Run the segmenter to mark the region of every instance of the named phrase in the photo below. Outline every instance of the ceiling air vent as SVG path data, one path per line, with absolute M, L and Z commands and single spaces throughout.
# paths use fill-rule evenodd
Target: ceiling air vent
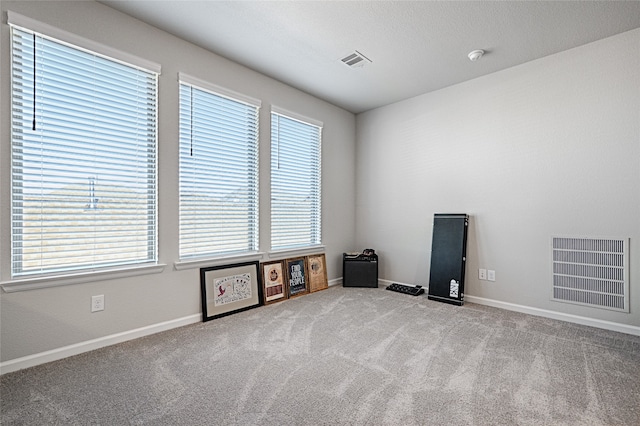
M 342 58 L 341 61 L 346 65 L 352 68 L 362 67 L 367 64 L 372 62 L 368 58 L 358 51 L 354 51 L 354 52 Z

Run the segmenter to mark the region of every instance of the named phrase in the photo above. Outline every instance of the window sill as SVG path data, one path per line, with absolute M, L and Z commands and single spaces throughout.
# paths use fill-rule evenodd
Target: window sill
M 174 268 L 179 271 L 182 270 L 206 267 L 223 265 L 227 264 L 254 261 L 258 260 L 259 261 L 263 259 L 265 253 L 259 252 L 253 252 L 253 253 L 234 255 L 191 259 L 174 262 Z
M 32 290 L 46 288 L 76 284 L 98 281 L 115 279 L 163 272 L 166 264 L 155 264 L 151 265 L 137 266 L 116 269 L 100 270 L 62 275 L 44 276 L 11 280 L 11 281 L 0 282 L 0 287 L 7 293 Z

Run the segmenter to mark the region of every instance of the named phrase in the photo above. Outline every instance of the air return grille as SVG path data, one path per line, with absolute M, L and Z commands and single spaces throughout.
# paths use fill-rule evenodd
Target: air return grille
M 628 292 L 629 287 L 628 270 L 628 239 L 599 239 L 552 237 L 553 266 L 553 300 L 590 306 L 620 311 L 629 312 Z
M 372 62 L 366 56 L 356 50 L 348 55 L 344 56 L 341 60 L 344 64 L 350 67 L 355 68 L 361 67 Z

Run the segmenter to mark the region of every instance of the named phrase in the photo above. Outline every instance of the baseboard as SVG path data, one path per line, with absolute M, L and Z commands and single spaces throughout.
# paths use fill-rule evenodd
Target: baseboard
M 519 312 L 542 317 L 564 321 L 608 330 L 633 335 L 640 336 L 640 327 L 591 318 L 568 314 L 520 305 L 465 294 L 465 301 L 482 305 L 490 306 L 507 310 Z
M 157 333 L 179 327 L 199 322 L 202 318 L 201 314 L 195 314 L 189 316 L 144 327 L 91 340 L 19 358 L 0 363 L 0 375 L 12 372 L 76 355 L 93 350 Z
M 43 364 L 104 347 L 168 330 L 179 327 L 199 322 L 202 318 L 201 314 L 193 315 L 128 331 L 83 342 L 15 359 L 0 363 L 0 375 Z M 342 285 L 342 277 L 328 281 L 328 286 L 333 286 Z
M 343 281 L 342 277 L 334 279 L 328 281 L 328 285 L 329 287 L 338 285 L 342 285 L 342 281 Z
M 398 281 L 393 281 L 381 279 L 378 279 L 378 281 L 379 285 L 383 285 L 381 286 L 387 287 L 392 284 L 395 283 L 412 287 L 417 285 L 412 283 L 411 284 Z M 425 286 L 425 290 L 426 292 L 426 288 Z
M 189 316 L 144 327 L 91 340 L 15 359 L 0 363 L 0 375 L 39 365 L 115 344 L 127 341 L 201 321 L 201 314 L 195 314 Z M 466 294 L 464 299 L 469 302 L 558 320 L 634 335 L 640 336 L 640 327 L 562 313 L 474 296 Z M 328 281 L 330 287 L 342 284 L 342 277 Z M 385 287 L 396 281 L 391 281 L 379 279 L 379 284 Z
M 199 322 L 202 318 L 201 314 L 193 315 L 132 330 L 103 337 L 27 356 L 0 363 L 0 375 L 43 364 L 104 347 L 168 330 L 179 327 Z M 328 286 L 342 285 L 342 277 L 328 281 Z
M 507 310 L 553 319 L 589 326 L 632 335 L 640 336 L 640 327 L 585 317 L 537 308 L 489 299 L 465 294 L 465 301 L 482 305 L 490 306 Z M 379 283 L 386 286 L 398 281 L 392 281 L 379 279 Z M 398 283 L 412 286 L 415 284 L 407 284 L 398 282 Z

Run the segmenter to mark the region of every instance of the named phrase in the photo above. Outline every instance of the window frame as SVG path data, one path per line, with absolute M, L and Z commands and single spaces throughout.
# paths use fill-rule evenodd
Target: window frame
M 134 70 L 142 71 L 154 80 L 152 84 L 154 100 L 153 140 L 148 140 L 153 151 L 147 149 L 146 176 L 153 180 L 146 185 L 145 193 L 152 198 L 147 198 L 145 220 L 151 220 L 147 225 L 146 239 L 147 253 L 146 259 L 117 261 L 106 263 L 102 265 L 96 264 L 76 263 L 59 268 L 19 270 L 14 267 L 14 234 L 17 232 L 12 218 L 9 224 L 9 231 L 11 236 L 10 273 L 10 280 L 1 282 L 0 286 L 8 292 L 85 282 L 93 280 L 162 272 L 165 265 L 158 262 L 159 254 L 158 241 L 158 85 L 161 66 L 152 62 L 84 38 L 13 12 L 7 11 L 8 23 L 10 27 L 11 73 L 10 94 L 12 102 L 15 98 L 13 76 L 16 69 L 14 65 L 14 30 L 23 32 L 52 41 L 58 45 L 108 60 L 113 63 L 126 66 Z M 10 146 L 12 159 L 9 193 L 13 205 L 15 192 L 14 171 L 14 152 L 17 146 L 14 137 L 14 124 L 10 129 Z M 148 228 L 150 222 L 152 229 Z M 11 109 L 13 115 L 13 105 Z
M 178 261 L 174 263 L 177 270 L 210 265 L 214 262 L 224 260 L 228 261 L 242 259 L 254 260 L 260 257 L 259 247 L 260 227 L 260 160 L 259 156 L 260 148 L 260 117 L 261 101 L 257 99 L 217 85 L 181 72 L 178 75 L 179 106 L 179 141 L 178 145 L 179 155 L 178 173 L 179 177 L 178 189 L 179 209 L 178 252 Z M 183 209 L 183 195 L 182 190 L 183 174 L 182 155 L 183 157 L 182 136 L 183 118 L 181 114 L 183 109 L 182 100 L 182 94 L 183 84 L 224 101 L 229 101 L 239 104 L 243 104 L 250 109 L 255 109 L 254 129 L 247 127 L 243 129 L 250 134 L 253 129 L 254 139 L 247 143 L 246 149 L 253 145 L 253 156 L 247 157 L 248 163 L 256 168 L 252 171 L 247 170 L 248 175 L 253 173 L 253 186 L 247 189 L 254 194 L 253 203 L 249 202 L 246 213 L 248 234 L 246 249 L 210 251 L 204 251 L 188 254 L 183 253 Z M 189 110 L 193 111 L 193 105 L 189 105 Z M 253 214 L 253 223 L 250 219 Z
M 270 151 L 271 155 L 270 166 L 271 177 L 270 182 L 270 253 L 273 255 L 290 253 L 313 252 L 324 249 L 322 238 L 322 140 L 323 124 L 321 121 L 272 105 L 270 117 L 270 123 L 271 135 L 270 140 L 271 146 Z M 317 179 L 309 185 L 317 187 L 317 199 L 312 201 L 312 208 L 308 212 L 312 222 L 310 225 L 318 230 L 311 233 L 310 240 L 308 243 L 288 245 L 274 245 L 274 202 L 274 185 L 275 174 L 274 171 L 274 163 L 277 163 L 278 159 L 274 158 L 274 151 L 280 149 L 273 146 L 275 143 L 279 143 L 280 134 L 277 135 L 278 140 L 273 139 L 276 137 L 274 130 L 274 116 L 278 116 L 282 118 L 317 130 L 317 144 L 314 155 L 317 155 L 314 160 L 318 166 L 315 172 Z M 317 222 L 313 222 L 313 215 L 317 216 Z M 314 193 L 313 188 L 308 189 Z

